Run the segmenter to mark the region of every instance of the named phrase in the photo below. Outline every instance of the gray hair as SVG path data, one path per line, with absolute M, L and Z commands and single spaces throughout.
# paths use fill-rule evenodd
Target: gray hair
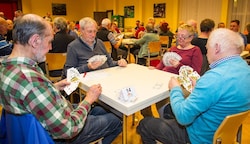
M 17 19 L 16 20 L 14 24 L 13 33 L 13 42 L 15 43 L 19 43 L 23 45 L 29 44 L 28 43 L 29 39 L 35 34 L 37 34 L 42 37 L 45 37 L 45 32 L 47 28 L 46 23 L 49 25 L 43 18 L 37 15 L 31 14 L 27 14 Z
M 58 29 L 62 31 L 62 30 L 66 30 L 67 28 L 67 22 L 65 18 L 61 17 L 56 17 L 53 22 L 55 28 L 56 27 Z
M 104 19 L 103 19 L 101 23 L 102 27 L 107 27 L 110 23 L 111 25 L 111 23 L 110 19 L 106 18 Z
M 235 53 L 235 50 L 238 54 L 241 53 L 244 48 L 244 44 L 243 39 L 240 34 L 225 28 L 220 28 L 215 30 L 213 30 L 208 39 L 207 45 L 212 48 L 216 46 L 214 45 L 220 45 L 221 49 L 221 52 L 230 52 Z
M 97 24 L 95 20 L 89 17 L 84 17 L 86 18 L 82 18 L 79 22 L 81 30 L 82 29 L 83 29 L 87 26 L 91 25 L 95 25 L 97 29 Z

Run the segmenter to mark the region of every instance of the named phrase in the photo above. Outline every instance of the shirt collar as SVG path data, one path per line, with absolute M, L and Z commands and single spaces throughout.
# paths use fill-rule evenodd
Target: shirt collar
M 38 66 L 37 62 L 29 58 L 25 57 L 16 57 L 18 58 L 5 59 L 2 61 L 2 65 L 15 65 L 22 64 L 29 65 L 33 67 L 34 67 Z
M 218 60 L 209 65 L 209 66 L 211 69 L 214 68 L 220 64 L 229 60 L 240 57 L 238 54 L 236 55 L 228 56 Z
M 92 45 L 91 46 L 87 44 L 87 42 L 81 37 L 80 36 L 80 40 L 84 43 L 90 48 L 93 50 L 96 43 L 96 38 L 94 41 Z

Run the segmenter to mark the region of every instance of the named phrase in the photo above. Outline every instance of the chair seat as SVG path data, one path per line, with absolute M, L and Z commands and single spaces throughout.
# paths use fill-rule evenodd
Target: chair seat
M 19 144 L 17 143 L 24 144 L 54 144 L 53 140 L 52 139 L 49 135 L 47 131 L 43 128 L 39 121 L 35 118 L 33 114 L 25 114 L 21 115 L 11 114 L 3 110 L 0 122 L 0 143 L 3 144 Z

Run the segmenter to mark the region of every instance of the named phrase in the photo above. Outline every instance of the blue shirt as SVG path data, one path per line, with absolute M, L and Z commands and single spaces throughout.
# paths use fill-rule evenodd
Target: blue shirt
M 193 144 L 197 144 L 212 143 L 214 134 L 218 127 L 226 116 L 245 111 L 250 109 L 250 92 L 249 88 L 250 84 L 250 68 L 244 60 L 239 56 L 234 56 L 219 60 L 211 65 L 211 69 L 204 74 L 197 82 L 195 87 L 192 93 L 185 100 L 180 87 L 175 87 L 171 90 L 170 95 L 171 106 L 178 122 L 183 125 L 185 125 L 191 142 Z
M 10 54 L 12 51 L 12 44 L 6 41 L 6 40 L 1 34 L 0 37 L 0 56 L 10 55 Z

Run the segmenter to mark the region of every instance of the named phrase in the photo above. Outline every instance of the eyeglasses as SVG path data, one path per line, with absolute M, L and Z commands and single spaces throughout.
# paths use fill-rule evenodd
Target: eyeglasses
M 185 36 L 183 35 L 176 35 L 176 39 L 180 39 L 185 40 L 191 37 L 192 35 Z

